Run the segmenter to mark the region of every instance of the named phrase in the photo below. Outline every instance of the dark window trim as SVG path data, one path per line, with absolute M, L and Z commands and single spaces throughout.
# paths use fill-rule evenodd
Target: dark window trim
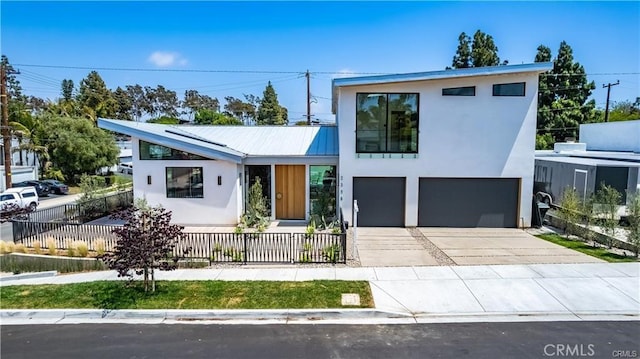
M 526 82 L 515 82 L 513 83 L 508 83 L 494 84 L 493 87 L 492 95 L 496 97 L 522 97 L 526 96 Z M 519 85 L 522 84 L 522 94 L 497 94 L 497 90 L 498 86 L 509 85 Z
M 462 87 L 444 88 L 442 88 L 442 96 L 476 96 L 476 86 L 466 86 Z M 458 93 L 451 91 L 458 91 L 469 90 L 467 89 L 471 89 L 472 94 L 466 94 L 458 92 Z
M 160 144 L 147 141 L 140 139 L 138 145 L 139 151 L 139 159 L 143 161 L 148 161 L 169 160 L 183 161 L 208 160 L 214 160 L 197 155 Z M 151 145 L 164 147 L 170 149 L 173 155 L 174 150 L 175 151 L 186 154 L 190 158 L 143 158 L 143 154 L 142 147 L 143 142 Z
M 166 198 L 177 199 L 203 199 L 204 197 L 204 178 L 203 167 L 201 166 L 169 166 L 165 167 L 165 194 Z M 202 181 L 203 187 L 202 192 L 202 196 L 196 197 L 171 197 L 169 196 L 169 192 L 168 179 L 169 169 L 175 169 L 173 168 L 178 168 L 185 169 L 183 168 L 191 169 L 192 172 L 194 168 L 195 169 L 200 169 L 200 174 L 202 177 Z
M 389 128 L 388 124 L 389 118 L 388 119 L 389 114 L 388 107 L 389 99 L 389 95 L 416 95 L 416 106 L 418 114 L 418 119 L 416 125 L 417 125 L 416 148 L 416 152 L 396 151 L 363 151 L 365 150 L 359 151 L 357 147 L 357 132 L 358 134 L 357 120 L 355 124 L 356 130 L 355 153 L 358 154 L 362 153 L 367 154 L 419 154 L 419 141 L 420 137 L 419 135 L 420 113 L 420 93 L 416 92 L 370 92 L 356 92 L 356 102 L 358 95 L 363 94 L 378 94 L 386 96 L 387 105 L 387 109 L 385 112 L 385 141 L 388 141 L 388 134 Z M 357 102 L 356 104 L 356 118 L 357 116 Z M 388 148 L 388 143 L 385 143 L 386 147 Z

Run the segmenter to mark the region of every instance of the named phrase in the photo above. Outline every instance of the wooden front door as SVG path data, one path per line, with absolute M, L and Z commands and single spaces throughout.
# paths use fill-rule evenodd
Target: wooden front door
M 306 179 L 304 165 L 275 165 L 276 179 L 276 219 L 305 219 Z

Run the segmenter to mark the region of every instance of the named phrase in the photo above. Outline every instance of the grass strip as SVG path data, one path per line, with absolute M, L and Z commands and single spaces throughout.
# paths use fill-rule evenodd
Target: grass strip
M 625 256 L 610 252 L 605 248 L 591 246 L 581 241 L 568 239 L 556 234 L 544 234 L 536 236 L 545 240 L 562 246 L 609 262 L 635 262 L 638 260 L 633 257 Z
M 360 295 L 361 306 L 349 306 L 349 308 L 373 308 L 373 301 L 368 281 L 342 281 L 318 280 L 301 282 L 247 281 L 157 281 L 156 293 L 145 293 L 141 282 L 113 281 L 102 281 L 56 285 L 30 285 L 8 286 L 0 288 L 0 309 L 182 309 L 310 309 L 341 308 L 341 293 L 356 293 Z

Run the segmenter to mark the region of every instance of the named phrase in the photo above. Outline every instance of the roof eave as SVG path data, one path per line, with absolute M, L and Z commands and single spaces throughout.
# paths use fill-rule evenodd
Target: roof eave
M 132 127 L 123 125 L 118 123 L 113 120 L 98 118 L 98 127 L 111 131 L 124 134 L 150 142 L 164 144 L 170 142 L 170 147 L 212 159 L 228 161 L 240 164 L 246 155 L 234 150 L 238 154 L 228 153 L 232 151 L 221 151 L 217 150 L 210 145 L 206 146 L 199 145 L 185 141 L 160 135 Z
M 332 85 L 334 88 L 338 87 L 381 84 L 420 81 L 454 78 L 485 76 L 520 73 L 542 73 L 550 70 L 554 67 L 552 62 L 540 62 L 540 63 L 512 65 L 460 69 L 443 70 L 428 72 L 367 76 L 362 77 L 342 78 L 333 79 Z

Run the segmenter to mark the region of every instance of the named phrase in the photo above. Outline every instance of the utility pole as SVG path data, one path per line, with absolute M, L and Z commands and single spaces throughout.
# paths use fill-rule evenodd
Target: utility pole
M 8 105 L 7 80 L 8 69 L 4 63 L 0 65 L 0 89 L 1 105 L 2 109 L 1 114 L 2 117 L 0 126 L 3 139 L 4 170 L 5 172 L 5 189 L 11 188 L 12 181 L 11 176 L 11 140 L 8 122 Z
M 310 110 L 311 104 L 310 81 L 310 74 L 308 69 L 305 74 L 306 79 L 307 83 L 307 115 L 306 113 L 307 121 L 307 125 L 311 125 L 311 108 Z
M 603 88 L 607 87 L 608 88 L 607 95 L 606 103 L 605 116 L 605 121 L 603 122 L 608 122 L 609 111 L 609 107 L 610 91 L 612 86 L 619 85 L 619 80 L 616 81 L 618 82 L 611 84 L 613 83 L 603 84 Z

